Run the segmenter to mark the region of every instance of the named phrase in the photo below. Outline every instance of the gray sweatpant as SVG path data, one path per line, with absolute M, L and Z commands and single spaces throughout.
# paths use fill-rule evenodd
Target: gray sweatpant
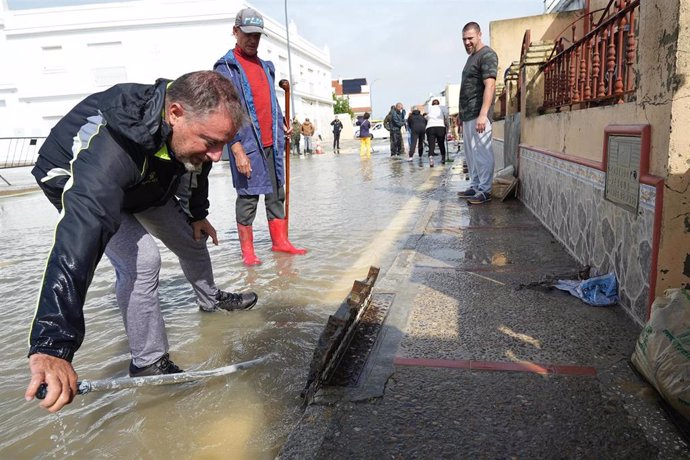
M 492 124 L 489 120 L 483 133 L 477 133 L 476 124 L 477 118 L 468 121 L 463 122 L 463 146 L 465 153 L 465 161 L 467 162 L 470 178 L 470 188 L 481 192 L 490 193 L 492 189 L 493 176 L 494 170 L 494 156 L 492 146 Z
M 168 351 L 168 343 L 158 295 L 161 260 L 158 247 L 153 237 L 157 238 L 178 257 L 183 273 L 192 286 L 200 303 L 210 308 L 214 303 L 217 290 L 213 277 L 212 267 L 205 237 L 196 242 L 186 216 L 175 199 L 171 199 L 165 205 L 135 214 L 122 213 L 120 227 L 107 244 L 105 252 L 116 271 L 116 295 L 128 338 L 134 366 L 143 367 L 153 363 Z

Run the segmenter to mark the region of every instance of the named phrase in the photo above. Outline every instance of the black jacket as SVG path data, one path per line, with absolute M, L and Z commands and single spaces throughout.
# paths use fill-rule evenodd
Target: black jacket
M 419 110 L 415 109 L 410 115 L 407 121 L 409 127 L 412 132 L 421 133 L 425 132 L 427 122 L 423 115 L 421 114 Z
M 76 106 L 54 127 L 39 151 L 39 156 L 32 173 L 49 199 L 62 213 L 56 228 L 54 243 L 48 259 L 30 336 L 30 355 L 39 352 L 70 360 L 83 341 L 84 327 L 83 307 L 87 289 L 108 242 L 119 227 L 122 212 L 134 213 L 163 204 L 174 197 L 180 178 L 185 172 L 185 168 L 166 147 L 172 129 L 162 118 L 167 80 L 158 80 L 154 85 L 122 84 L 88 97 Z M 207 217 L 209 162 L 203 168 L 191 197 L 189 206 L 193 221 Z
M 339 134 L 343 128 L 343 124 L 342 123 L 339 119 L 336 119 L 331 122 L 331 126 L 333 126 L 333 133 L 335 134 Z

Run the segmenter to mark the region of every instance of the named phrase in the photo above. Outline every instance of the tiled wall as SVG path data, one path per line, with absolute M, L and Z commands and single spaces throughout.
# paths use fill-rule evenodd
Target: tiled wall
M 605 173 L 598 169 L 578 164 L 521 146 L 519 167 L 520 189 L 520 199 L 583 265 L 591 265 L 599 275 L 614 271 L 619 284 L 620 303 L 641 326 L 646 321 L 649 295 L 656 189 L 652 186 L 641 184 L 639 207 L 637 213 L 622 208 L 604 199 Z

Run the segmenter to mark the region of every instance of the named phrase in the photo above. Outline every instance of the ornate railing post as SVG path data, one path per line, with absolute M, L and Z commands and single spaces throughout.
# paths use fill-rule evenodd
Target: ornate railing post
M 636 46 L 635 33 L 633 29 L 635 22 L 635 11 L 634 9 L 630 11 L 630 20 L 627 29 L 627 42 L 626 47 L 627 51 L 626 58 L 626 91 L 632 91 L 634 88 L 633 74 L 632 67 L 635 61 L 636 53 Z
M 610 23 L 608 27 L 608 36 L 607 61 L 607 86 L 606 90 L 608 95 L 613 94 L 613 82 L 614 74 L 616 66 L 616 48 L 615 44 L 616 40 L 616 36 L 613 23 Z
M 617 76 L 615 82 L 614 89 L 614 93 L 616 96 L 616 102 L 620 104 L 624 102 L 623 97 L 623 70 L 624 66 L 623 57 L 624 32 L 626 28 L 626 17 L 625 14 L 619 17 L 618 28 L 616 36 L 617 40 L 616 53 L 616 72 Z M 617 9 L 620 9 L 621 2 L 617 2 Z
M 606 72 L 602 66 L 599 78 L 597 97 L 602 98 L 606 95 L 605 76 Z M 608 38 L 608 30 L 604 29 L 602 32 L 601 45 L 601 52 L 602 60 L 606 56 L 606 52 L 607 48 L 606 45 Z
M 591 12 L 586 7 L 584 15 L 568 26 L 573 40 L 569 48 L 563 50 L 563 44 L 566 39 L 562 36 L 557 40 L 550 58 L 543 65 L 545 91 L 543 102 L 543 109 L 555 109 L 569 105 L 571 110 L 596 105 L 622 103 L 635 91 L 635 72 L 634 68 L 637 48 L 636 21 L 641 0 L 610 0 L 605 8 Z M 584 36 L 578 40 L 575 38 L 576 22 L 585 20 Z M 603 12 L 597 22 L 592 15 L 596 12 Z

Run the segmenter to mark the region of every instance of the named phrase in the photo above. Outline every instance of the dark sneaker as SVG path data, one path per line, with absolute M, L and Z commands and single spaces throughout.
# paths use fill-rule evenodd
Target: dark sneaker
M 232 293 L 219 290 L 216 296 L 216 302 L 212 310 L 208 310 L 200 307 L 203 311 L 216 311 L 220 309 L 228 311 L 244 310 L 248 310 L 254 307 L 258 300 L 258 295 L 252 292 L 244 293 Z
M 488 202 L 491 201 L 491 196 L 490 192 L 478 192 L 472 197 L 467 200 L 471 204 L 483 204 Z
M 181 369 L 170 360 L 167 352 L 157 361 L 152 364 L 141 368 L 136 366 L 131 362 L 129 368 L 129 377 L 138 377 L 180 373 L 184 371 Z
M 462 191 L 457 194 L 459 198 L 471 198 L 475 196 L 476 192 L 474 189 L 470 188 L 469 189 Z

